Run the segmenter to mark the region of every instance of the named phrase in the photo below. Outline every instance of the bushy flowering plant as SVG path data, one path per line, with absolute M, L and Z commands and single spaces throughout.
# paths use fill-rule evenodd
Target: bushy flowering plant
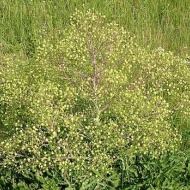
M 74 183 L 84 185 L 86 180 L 92 178 L 95 185 L 100 184 L 101 180 L 105 180 L 115 172 L 114 164 L 120 159 L 130 155 L 146 154 L 152 157 L 156 157 L 167 152 L 172 152 L 177 150 L 181 141 L 181 136 L 178 130 L 173 124 L 172 119 L 175 115 L 180 113 L 186 121 L 188 117 L 190 101 L 189 97 L 190 83 L 189 68 L 180 59 L 169 53 L 153 51 L 149 52 L 137 45 L 134 41 L 133 37 L 115 23 L 107 23 L 103 15 L 90 10 L 84 13 L 77 10 L 71 18 L 70 25 L 57 36 L 48 36 L 39 41 L 39 46 L 34 60 L 30 62 L 5 58 L 1 66 L 1 74 L 2 78 L 1 85 L 1 119 L 4 127 L 13 129 L 11 137 L 1 142 L 1 164 L 4 169 L 11 168 L 23 176 L 31 172 L 38 176 L 48 175 L 53 170 L 57 171 L 66 184 Z M 184 99 L 179 99 L 180 95 Z

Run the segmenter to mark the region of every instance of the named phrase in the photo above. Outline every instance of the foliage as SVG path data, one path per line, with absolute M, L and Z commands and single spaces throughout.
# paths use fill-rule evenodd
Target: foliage
M 115 20 L 122 26 L 123 26 L 132 33 L 134 33 L 139 44 L 141 44 L 145 47 L 149 46 L 152 48 L 164 47 L 162 48 L 173 51 L 177 54 L 183 55 L 185 58 L 190 55 L 189 13 L 190 9 L 189 4 L 189 0 L 178 1 L 176 0 L 171 1 L 157 0 L 153 0 L 149 1 L 145 0 L 127 0 L 129 1 L 121 0 L 87 0 L 61 0 L 57 1 L 47 0 L 14 0 L 14 1 L 0 0 L 0 34 L 1 32 L 0 41 L 0 49 L 2 48 L 4 52 L 18 52 L 21 48 L 29 57 L 33 56 L 36 50 L 36 41 L 38 38 L 39 32 L 43 27 L 49 31 L 54 32 L 54 30 L 61 29 L 68 25 L 69 21 L 69 17 L 74 11 L 77 8 L 84 11 L 88 8 L 94 8 L 106 16 L 107 21 Z
M 154 186 L 159 188 L 162 180 L 156 183 L 155 175 L 162 171 L 158 169 L 159 162 L 162 157 L 164 164 L 168 162 L 164 155 L 174 155 L 179 151 L 183 136 L 181 132 L 180 123 L 175 124 L 176 115 L 182 121 L 189 124 L 190 92 L 190 76 L 189 67 L 179 58 L 170 53 L 158 51 L 148 51 L 138 46 L 131 35 L 115 23 L 107 23 L 104 16 L 99 13 L 89 10 L 84 13 L 76 10 L 71 19 L 70 25 L 56 34 L 50 35 L 45 33 L 39 42 L 35 57 L 30 60 L 14 57 L 4 57 L 1 64 L 1 97 L 0 101 L 1 109 L 0 120 L 5 131 L 9 131 L 7 139 L 3 140 L 0 145 L 1 175 L 1 182 L 4 186 L 10 183 L 10 188 L 25 189 L 59 189 L 63 188 L 72 189 L 106 189 L 127 188 L 127 184 L 136 185 L 135 180 L 146 181 L 148 185 L 142 184 L 147 188 Z M 175 168 L 168 180 L 173 180 L 177 176 L 183 174 L 182 170 L 174 172 Z M 130 173 L 130 169 L 123 169 L 122 166 L 129 164 L 135 170 Z M 151 176 L 151 181 L 144 179 L 146 175 Z M 186 183 L 180 179 L 179 183 L 185 187 Z M 158 161 L 158 165 L 149 163 L 153 160 Z M 176 166 L 171 157 L 169 164 Z M 182 159 L 180 165 L 188 162 Z M 10 176 L 5 179 L 2 174 Z M 138 170 L 143 170 L 139 173 L 134 174 Z M 165 168 L 166 164 L 160 167 Z M 183 168 L 187 168 L 186 164 Z
M 133 157 L 128 157 L 124 160 L 120 160 L 121 172 L 120 170 L 121 175 L 121 179 L 120 188 L 128 190 L 129 189 L 146 189 L 150 190 L 157 189 L 168 189 L 175 190 L 179 189 L 182 190 L 186 190 L 190 188 L 189 177 L 190 177 L 189 158 L 188 154 L 184 154 L 182 151 L 177 154 L 166 154 L 162 156 L 157 159 L 151 159 L 148 157 L 140 155 Z

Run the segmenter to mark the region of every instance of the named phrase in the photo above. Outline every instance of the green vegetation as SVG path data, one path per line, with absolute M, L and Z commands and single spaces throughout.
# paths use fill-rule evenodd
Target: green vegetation
M 2 35 L 1 41 L 0 90 L 0 120 L 1 124 L 0 157 L 0 189 L 47 190 L 75 189 L 88 190 L 119 189 L 123 190 L 164 189 L 186 190 L 190 189 L 190 92 L 190 66 L 184 62 L 184 56 L 188 56 L 189 33 L 185 26 L 188 20 L 187 12 L 183 12 L 183 19 L 179 17 L 183 8 L 188 9 L 186 1 L 177 8 L 180 3 L 174 1 L 167 3 L 163 1 L 109 1 L 63 1 L 20 1 L 10 1 L 5 8 L 5 1 L 1 1 Z M 179 24 L 184 33 L 178 36 L 178 40 L 174 41 L 176 33 L 166 24 Z M 175 51 L 165 51 L 158 46 Z M 171 8 L 176 7 L 177 11 L 172 12 Z M 145 36 L 147 29 L 150 33 Z M 124 15 L 129 15 L 124 19 Z M 183 41 L 183 37 L 188 39 Z M 142 29 L 142 33 L 138 33 Z
M 24 50 L 27 54 L 31 55 L 35 52 L 36 44 L 36 40 L 39 34 L 39 30 L 43 28 L 53 32 L 54 29 L 61 29 L 69 23 L 69 18 L 76 8 L 84 10 L 87 10 L 88 8 L 95 9 L 105 15 L 107 20 L 111 21 L 115 20 L 118 24 L 124 26 L 129 31 L 135 35 L 139 44 L 153 48 L 163 47 L 164 49 L 172 51 L 185 57 L 190 51 L 189 47 L 190 41 L 189 25 L 190 15 L 190 7 L 189 0 L 183 0 L 183 2 L 176 0 L 126 0 L 79 0 L 61 0 L 57 1 L 49 0 L 0 0 L 0 15 L 1 19 L 0 32 L 1 33 L 0 37 L 1 45 L 5 51 L 17 51 L 20 49 Z

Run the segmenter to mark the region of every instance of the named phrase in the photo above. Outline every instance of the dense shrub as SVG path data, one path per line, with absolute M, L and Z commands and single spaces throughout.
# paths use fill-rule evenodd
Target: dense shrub
M 1 154 L 1 173 L 12 177 L 1 178 L 2 185 L 10 184 L 10 188 L 37 189 L 62 189 L 67 187 L 79 189 L 115 189 L 121 185 L 120 161 L 129 158 L 140 157 L 158 160 L 163 155 L 172 154 L 180 149 L 182 138 L 180 124 L 175 122 L 177 116 L 182 121 L 188 123 L 190 103 L 190 74 L 188 66 L 183 63 L 183 61 L 169 53 L 158 51 L 149 52 L 137 45 L 132 37 L 125 30 L 114 23 L 106 23 L 104 18 L 101 14 L 90 11 L 83 13 L 76 10 L 69 27 L 53 35 L 45 34 L 39 42 L 39 46 L 34 60 L 23 60 L 19 58 L 3 58 L 1 66 L 1 119 L 2 127 L 9 131 L 9 137 L 1 142 L 0 148 Z M 121 183 L 128 184 L 127 179 L 132 177 L 126 173 L 126 179 Z

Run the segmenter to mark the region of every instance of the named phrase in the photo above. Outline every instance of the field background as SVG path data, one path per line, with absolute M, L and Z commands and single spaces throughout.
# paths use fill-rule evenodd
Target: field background
M 0 28 L 0 46 L 4 53 L 9 52 L 17 52 L 21 50 L 26 52 L 30 57 L 35 51 L 35 41 L 37 40 L 40 29 L 45 29 L 51 32 L 56 29 L 60 29 L 64 27 L 68 24 L 69 18 L 76 8 L 84 10 L 89 8 L 93 8 L 105 15 L 109 22 L 110 21 L 115 20 L 120 25 L 125 27 L 129 31 L 135 35 L 138 43 L 145 47 L 149 46 L 151 49 L 160 47 L 175 52 L 175 54 L 185 57 L 189 55 L 190 51 L 190 0 L 133 0 L 58 0 L 60 1 L 52 0 L 44 0 L 46 1 L 38 0 L 0 0 L 0 15 L 1 19 Z

